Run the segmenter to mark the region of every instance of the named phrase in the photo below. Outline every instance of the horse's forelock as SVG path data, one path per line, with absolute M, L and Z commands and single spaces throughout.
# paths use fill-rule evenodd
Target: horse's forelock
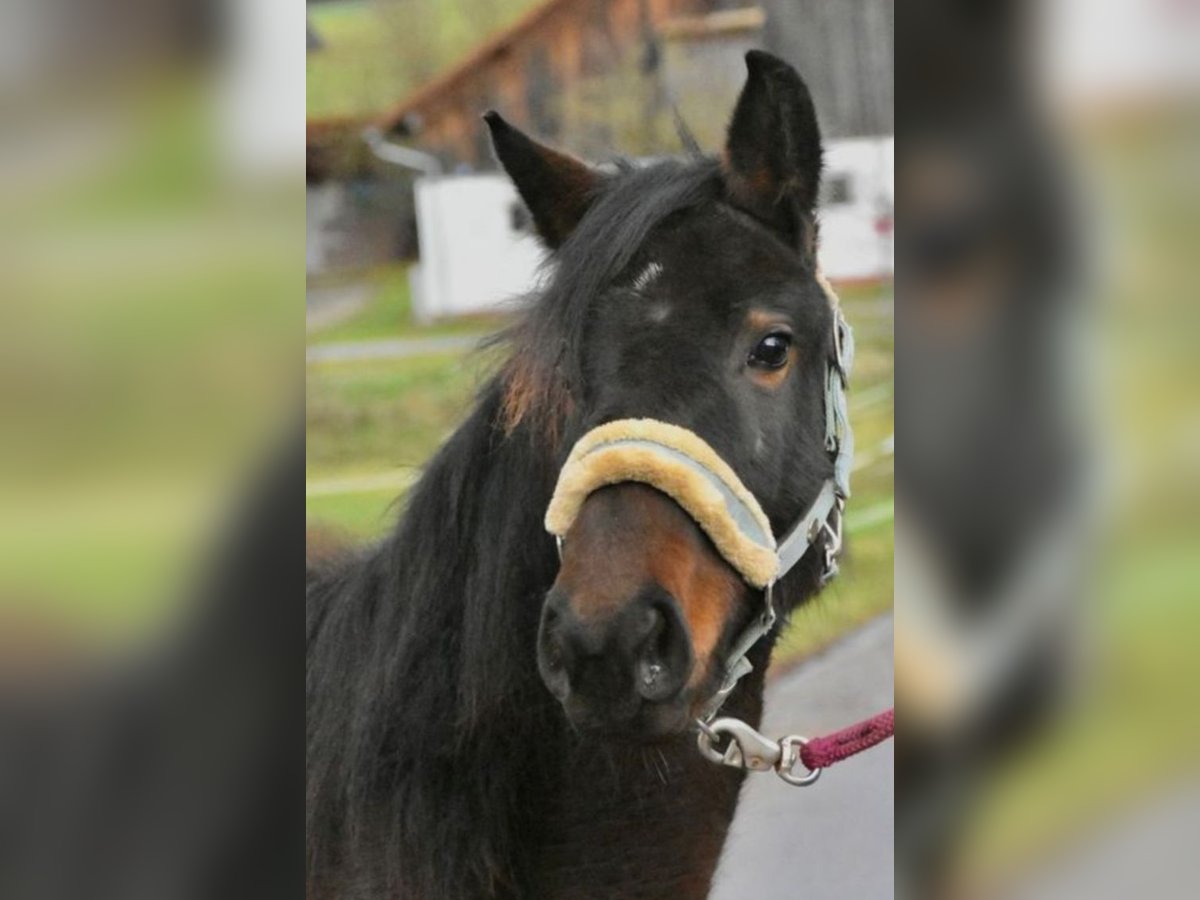
M 549 261 L 553 273 L 545 290 L 531 298 L 523 316 L 505 336 L 514 352 L 504 371 L 501 424 L 509 435 L 522 423 L 534 429 L 551 446 L 557 446 L 579 394 L 586 326 L 591 308 L 631 262 L 654 228 L 671 215 L 720 195 L 720 175 L 717 160 L 703 158 L 684 163 L 674 160 L 636 168 L 624 163 L 571 236 Z

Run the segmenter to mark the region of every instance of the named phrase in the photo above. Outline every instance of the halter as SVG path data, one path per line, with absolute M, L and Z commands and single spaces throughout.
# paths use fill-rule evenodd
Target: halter
M 773 742 L 741 720 L 716 715 L 739 681 L 754 668 L 746 655 L 775 626 L 774 587 L 815 546 L 822 552 L 820 583 L 823 587 L 837 574 L 845 500 L 850 496 L 849 481 L 853 458 L 853 436 L 847 411 L 846 390 L 853 359 L 853 336 L 829 283 L 819 278 L 833 312 L 833 347 L 826 366 L 824 385 L 824 446 L 833 464 L 833 475 L 824 481 L 813 503 L 778 542 L 759 503 L 730 467 L 708 444 L 688 429 L 651 419 L 626 419 L 607 423 L 588 432 L 576 443 L 562 469 L 545 520 L 547 530 L 556 537 L 561 557 L 562 542 L 588 496 L 602 486 L 632 481 L 645 483 L 671 496 L 701 527 L 721 554 L 749 585 L 763 590 L 764 608 L 735 638 L 724 666 L 725 677 L 697 720 L 699 750 L 710 761 L 752 770 L 773 768 L 785 782 L 796 785 L 812 784 L 821 771 L 814 755 L 805 752 L 810 742 L 797 735 Z M 802 775 L 792 774 L 798 762 L 810 770 Z M 724 750 L 717 748 L 722 736 L 730 737 Z

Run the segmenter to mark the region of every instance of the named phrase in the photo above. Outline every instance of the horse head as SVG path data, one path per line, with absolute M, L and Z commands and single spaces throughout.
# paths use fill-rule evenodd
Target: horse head
M 825 446 L 827 369 L 834 338 L 834 316 L 817 266 L 815 213 L 821 168 L 821 139 L 809 91 L 792 67 L 763 52 L 747 56 L 748 78 L 737 102 L 721 158 L 702 157 L 600 170 L 531 139 L 492 112 L 486 117 L 498 158 L 513 180 L 554 260 L 547 289 L 517 337 L 518 350 L 507 371 L 505 404 L 511 428 L 548 410 L 560 465 L 576 438 L 617 420 L 648 419 L 690 431 L 727 463 L 760 505 L 775 534 L 781 534 L 813 503 L 833 467 Z M 684 731 L 724 678 L 725 659 L 739 632 L 762 610 L 763 596 L 714 545 L 712 538 L 667 492 L 626 480 L 590 492 L 564 537 L 560 572 L 544 600 L 537 646 L 538 671 L 576 729 L 655 740 Z M 806 564 L 788 580 L 815 589 L 817 568 Z

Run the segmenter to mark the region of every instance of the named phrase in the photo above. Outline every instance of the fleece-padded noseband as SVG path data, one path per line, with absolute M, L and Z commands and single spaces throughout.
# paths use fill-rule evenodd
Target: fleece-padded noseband
M 779 566 L 771 525 L 758 502 L 726 462 L 701 438 L 685 428 L 652 419 L 624 419 L 607 423 L 589 432 L 576 444 L 563 468 L 545 519 L 547 531 L 561 538 L 567 534 L 588 495 L 603 486 L 632 481 L 647 484 L 668 495 L 695 520 L 730 565 L 750 584 L 761 589 L 775 580 Z

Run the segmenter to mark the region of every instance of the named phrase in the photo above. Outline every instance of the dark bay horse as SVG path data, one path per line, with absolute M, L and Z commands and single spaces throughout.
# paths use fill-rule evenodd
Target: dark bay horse
M 701 758 L 689 725 L 718 686 L 729 645 L 764 602 L 720 557 L 694 522 L 663 493 L 628 482 L 603 488 L 586 500 L 560 558 L 541 523 L 560 468 L 575 439 L 601 422 L 644 416 L 690 428 L 730 463 L 762 505 L 779 534 L 811 503 L 833 467 L 824 447 L 824 379 L 833 339 L 833 317 L 817 274 L 815 210 L 823 152 L 810 92 L 790 65 L 753 51 L 722 155 L 597 170 L 526 137 L 493 112 L 485 116 L 499 160 L 512 178 L 554 260 L 549 282 L 506 336 L 512 352 L 459 428 L 427 466 L 394 533 L 373 547 L 307 573 L 307 876 L 309 897 L 494 898 L 699 898 L 707 895 L 738 797 L 743 774 Z M 560 702 L 541 681 L 538 636 L 551 594 L 557 601 L 555 625 L 576 645 Z M 755 669 L 729 697 L 727 712 L 758 724 L 772 635 L 750 654 Z M 775 601 L 783 614 L 817 592 L 821 567 L 813 555 L 776 586 Z M 668 667 L 665 678 L 647 692 L 632 674 L 648 652 Z

